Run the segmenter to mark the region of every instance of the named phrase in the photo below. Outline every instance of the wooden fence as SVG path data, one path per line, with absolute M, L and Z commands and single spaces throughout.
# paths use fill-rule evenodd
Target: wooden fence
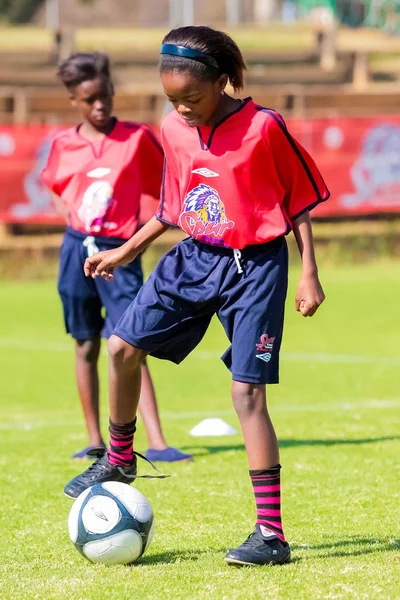
M 375 113 L 385 114 L 398 113 L 400 106 L 400 97 L 397 83 L 384 83 L 362 90 L 355 90 L 351 84 L 341 84 L 333 86 L 294 84 L 287 84 L 268 86 L 258 85 L 246 86 L 245 95 L 251 95 L 261 106 L 272 107 L 281 112 L 287 117 L 304 118 L 331 116 L 364 116 Z M 17 125 L 58 123 L 67 124 L 76 122 L 76 112 L 71 106 L 63 89 L 46 90 L 37 87 L 15 88 L 0 88 L 0 124 L 13 124 Z M 167 108 L 165 97 L 159 88 L 154 86 L 135 86 L 130 89 L 123 87 L 116 89 L 115 110 L 120 119 L 151 123 L 159 123 Z

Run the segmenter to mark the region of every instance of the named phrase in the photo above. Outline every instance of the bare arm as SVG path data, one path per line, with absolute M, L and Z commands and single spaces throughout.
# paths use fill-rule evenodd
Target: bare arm
M 301 312 L 303 316 L 313 316 L 318 308 L 326 298 L 319 280 L 318 271 L 315 255 L 313 236 L 309 212 L 307 211 L 297 218 L 293 223 L 293 230 L 302 260 L 302 275 L 297 290 L 295 302 L 297 311 Z
M 148 245 L 168 230 L 170 226 L 152 217 L 137 233 L 124 244 L 118 248 L 112 250 L 100 252 L 86 259 L 84 267 L 85 275 L 95 277 L 100 275 L 107 279 L 111 279 L 113 270 L 118 266 L 132 262 Z

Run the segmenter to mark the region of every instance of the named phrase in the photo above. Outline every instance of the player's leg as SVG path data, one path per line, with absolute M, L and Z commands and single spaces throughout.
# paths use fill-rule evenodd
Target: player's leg
M 152 448 L 160 451 L 164 450 L 168 447 L 164 437 L 160 421 L 156 399 L 155 390 L 146 361 L 143 361 L 141 368 L 141 374 L 142 378 L 141 391 L 138 408 L 138 412 L 144 425 L 148 444 L 148 448 Z
M 85 339 L 75 340 L 75 365 L 76 379 L 79 396 L 85 420 L 89 441 L 89 448 L 105 446 L 101 435 L 99 415 L 99 387 L 98 362 L 101 345 L 101 340 L 99 335 L 91 339 Z M 87 453 L 87 447 L 83 450 L 75 454 L 72 458 L 85 458 Z
M 267 408 L 266 397 L 266 386 L 262 384 L 251 384 L 233 380 L 231 393 L 234 407 L 240 423 L 245 443 L 248 460 L 249 469 L 254 470 L 259 470 L 276 466 L 279 462 L 279 451 L 277 439 Z
M 73 235 L 66 232 L 60 253 L 60 269 L 58 281 L 58 290 L 62 301 L 66 331 L 75 339 L 75 373 L 78 392 L 85 419 L 89 440 L 89 446 L 74 454 L 73 458 L 85 458 L 92 447 L 98 447 L 103 445 L 99 421 L 99 383 L 97 366 L 100 349 L 100 334 L 103 324 L 101 313 L 101 304 L 93 281 L 85 277 L 83 271 L 83 265 L 86 255 L 86 249 L 83 244 L 84 236 Z
M 254 531 L 242 545 L 235 549 L 229 551 L 226 557 L 227 564 L 240 564 L 261 565 L 273 563 L 281 564 L 290 561 L 290 549 L 285 540 L 282 527 L 280 497 L 280 469 L 278 444 L 274 428 L 267 410 L 265 385 L 259 385 L 233 381 L 232 388 L 233 403 L 241 425 L 248 458 L 249 472 L 254 494 L 256 506 L 256 523 Z
M 109 356 L 110 443 L 110 450 L 99 457 L 91 467 L 71 481 L 64 489 L 67 496 L 76 497 L 83 491 L 95 483 L 112 480 L 129 483 L 136 477 L 136 461 L 132 446 L 141 385 L 141 365 L 147 354 L 179 363 L 196 347 L 206 332 L 216 304 L 216 290 L 218 286 L 215 275 L 216 265 L 207 260 L 200 263 L 194 271 L 188 267 L 193 264 L 193 253 L 199 250 L 190 242 L 184 241 L 163 257 L 132 303 L 121 318 L 108 342 Z M 210 273 L 210 281 L 208 285 L 203 282 Z
M 133 450 L 133 440 L 136 427 L 136 415 L 139 402 L 142 380 L 142 363 L 146 356 L 146 352 L 128 343 L 116 335 L 112 335 L 108 341 L 109 371 L 109 397 L 110 419 L 109 423 L 110 441 L 110 447 L 108 453 L 109 464 L 115 467 L 119 466 L 132 471 L 136 475 L 136 468 Z
M 290 549 L 285 540 L 282 528 L 280 505 L 280 468 L 277 438 L 267 408 L 265 383 L 278 383 L 279 352 L 282 335 L 284 306 L 287 283 L 287 256 L 285 243 L 276 242 L 254 257 L 243 252 L 243 276 L 235 275 L 230 282 L 230 299 L 227 293 L 225 302 L 218 314 L 231 341 L 232 345 L 222 358 L 232 373 L 232 398 L 240 423 L 248 457 L 249 473 L 255 497 L 257 518 L 254 531 L 241 546 L 228 552 L 226 559 L 229 564 L 263 564 L 287 562 L 290 558 Z
M 140 256 L 134 261 L 115 270 L 113 281 L 108 281 L 98 278 L 95 282 L 102 303 L 106 310 L 105 322 L 103 332 L 103 337 L 109 337 L 123 314 L 135 298 L 143 284 L 143 275 Z M 145 456 L 152 461 L 173 462 L 192 459 L 191 455 L 180 452 L 177 448 L 169 447 L 165 439 L 160 420 L 154 386 L 148 367 L 144 361 L 141 369 L 142 375 L 142 381 L 138 412 L 143 422 L 148 442 L 148 448 Z
M 125 483 L 132 483 L 136 476 L 136 458 L 133 451 L 133 440 L 136 429 L 136 414 L 139 401 L 141 385 L 141 365 L 146 356 L 146 352 L 126 342 L 117 336 L 113 335 L 108 339 L 109 367 L 109 395 L 110 417 L 109 421 L 110 445 L 108 451 L 97 452 L 97 460 L 87 469 L 68 483 L 64 489 L 64 493 L 71 498 L 76 498 L 86 489 L 94 484 L 109 481 L 119 481 Z
M 148 448 L 145 455 L 147 459 L 153 462 L 176 462 L 192 460 L 192 455 L 182 452 L 174 447 L 168 446 L 165 439 L 160 420 L 157 403 L 155 390 L 148 366 L 146 361 L 144 361 L 141 368 L 142 378 L 142 382 L 140 398 L 138 408 L 138 412 L 144 425 L 148 443 Z

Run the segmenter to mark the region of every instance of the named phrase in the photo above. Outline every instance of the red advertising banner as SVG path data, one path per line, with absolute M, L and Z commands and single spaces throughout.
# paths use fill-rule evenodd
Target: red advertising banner
M 61 223 L 62 221 L 57 215 L 52 203 L 51 196 L 40 180 L 39 176 L 46 163 L 53 137 L 57 133 L 58 129 L 39 126 L 26 127 L 0 126 L 0 221 L 13 223 L 28 222 L 44 224 L 51 223 Z
M 288 127 L 292 134 L 307 150 L 315 160 L 324 178 L 332 196 L 326 202 L 319 205 L 313 212 L 313 217 L 363 215 L 378 213 L 387 213 L 400 212 L 400 116 L 380 116 L 372 118 L 331 119 L 303 120 L 290 120 Z
M 331 192 L 330 199 L 317 207 L 312 214 L 316 217 L 359 215 L 400 212 L 400 116 L 380 116 L 365 118 L 300 120 L 288 120 L 288 128 L 295 138 L 306 148 L 316 161 Z M 54 209 L 50 195 L 38 177 L 45 164 L 52 140 L 59 129 L 43 126 L 21 127 L 2 126 L 0 132 L 0 221 L 13 223 L 24 222 L 51 224 L 61 222 Z M 146 201 L 145 206 L 146 218 L 151 216 L 155 206 Z

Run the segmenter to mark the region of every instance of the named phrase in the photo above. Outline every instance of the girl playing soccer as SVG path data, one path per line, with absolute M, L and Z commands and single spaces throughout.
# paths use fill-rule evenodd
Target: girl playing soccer
M 54 141 L 42 179 L 54 194 L 56 205 L 68 224 L 61 250 L 58 288 L 63 305 L 66 330 L 75 339 L 76 373 L 77 385 L 89 437 L 89 446 L 76 454 L 72 458 L 85 458 L 104 446 L 99 423 L 99 392 L 98 361 L 100 350 L 100 336 L 109 337 L 120 317 L 135 297 L 143 282 L 140 256 L 119 270 L 112 283 L 99 279 L 93 282 L 84 277 L 83 266 L 86 258 L 100 250 L 118 248 L 138 230 L 141 195 L 146 194 L 159 198 L 163 164 L 163 151 L 147 126 L 131 122 L 121 122 L 112 116 L 113 92 L 108 56 L 98 53 L 77 53 L 70 56 L 58 69 L 58 75 L 70 94 L 72 104 L 77 108 L 84 121 L 81 125 L 62 132 Z M 173 461 L 192 458 L 174 448 L 168 448 L 161 429 L 153 385 L 145 362 L 141 366 L 143 383 L 139 410 L 143 419 L 148 439 L 149 449 L 146 454 L 150 460 Z M 103 319 L 102 308 L 107 312 Z
M 231 343 L 222 359 L 232 374 L 232 399 L 242 428 L 256 504 L 257 519 L 254 531 L 242 545 L 228 552 L 225 560 L 230 564 L 255 564 L 284 563 L 290 559 L 290 550 L 283 533 L 280 508 L 280 464 L 277 440 L 266 406 L 266 384 L 278 382 L 278 371 L 288 273 L 286 235 L 292 228 L 302 257 L 303 269 L 296 296 L 296 309 L 306 316 L 312 316 L 324 299 L 316 265 L 309 211 L 330 195 L 312 159 L 291 136 L 280 114 L 255 104 L 252 99 L 238 100 L 225 93 L 228 81 L 236 91 L 243 87 L 244 60 L 236 44 L 224 33 L 205 27 L 185 27 L 171 31 L 165 38 L 161 49 L 160 70 L 163 89 L 176 110 L 163 121 L 162 132 L 165 160 L 161 199 L 156 215 L 122 247 L 87 258 L 85 265 L 85 275 L 107 279 L 118 276 L 115 267 L 129 263 L 152 241 L 173 225 L 179 225 L 189 236 L 164 256 L 118 324 L 108 342 L 110 361 L 110 449 L 88 470 L 68 483 L 64 492 L 73 498 L 95 483 L 114 479 L 128 483 L 136 476 L 136 460 L 132 448 L 133 434 L 140 389 L 140 364 L 148 354 L 179 363 L 194 349 L 204 335 L 213 315 L 217 314 Z

